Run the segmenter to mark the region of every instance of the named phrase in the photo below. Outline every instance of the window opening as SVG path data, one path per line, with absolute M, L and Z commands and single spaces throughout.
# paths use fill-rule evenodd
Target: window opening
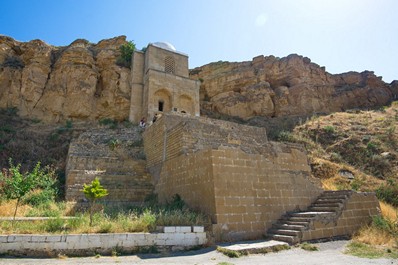
M 163 112 L 164 106 L 164 102 L 162 101 L 158 101 L 158 111 L 159 111 Z

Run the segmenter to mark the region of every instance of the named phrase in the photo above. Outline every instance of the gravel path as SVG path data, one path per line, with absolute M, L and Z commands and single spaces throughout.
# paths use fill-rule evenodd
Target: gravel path
M 320 250 L 312 252 L 306 251 L 299 248 L 294 248 L 277 253 L 260 254 L 245 256 L 238 258 L 229 258 L 218 252 L 213 248 L 208 248 L 197 251 L 181 252 L 166 256 L 159 254 L 143 254 L 131 256 L 115 257 L 103 257 L 97 258 L 93 257 L 79 258 L 51 259 L 33 259 L 27 258 L 23 259 L 17 258 L 0 258 L 0 264 L 10 264 L 14 265 L 31 264 L 41 265 L 54 264 L 59 264 L 63 265 L 70 264 L 198 264 L 207 264 L 216 265 L 223 262 L 229 262 L 223 264 L 254 264 L 287 265 L 291 264 L 297 265 L 301 264 L 310 265 L 327 265 L 342 264 L 346 265 L 355 264 L 365 265 L 369 264 L 398 265 L 398 260 L 388 259 L 365 259 L 343 254 L 343 252 L 348 241 L 344 240 L 316 244 Z

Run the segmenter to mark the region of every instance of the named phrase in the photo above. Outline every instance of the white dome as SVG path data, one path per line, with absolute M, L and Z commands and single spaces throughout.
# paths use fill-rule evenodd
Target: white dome
M 171 44 L 167 42 L 157 42 L 153 43 L 154 46 L 168 50 L 176 52 L 174 51 L 176 51 L 175 47 Z

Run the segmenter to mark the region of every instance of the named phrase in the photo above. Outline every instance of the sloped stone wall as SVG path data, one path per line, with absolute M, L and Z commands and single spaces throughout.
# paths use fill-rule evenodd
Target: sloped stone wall
M 109 195 L 103 199 L 108 202 L 127 202 L 140 203 L 144 201 L 145 197 L 153 191 L 152 177 L 146 170 L 146 164 L 141 135 L 141 129 L 137 127 L 126 129 L 94 129 L 81 134 L 79 138 L 73 141 L 70 146 L 68 155 L 66 173 L 66 199 L 69 201 L 84 201 L 84 195 L 81 191 L 84 183 L 89 183 L 97 176 L 101 183 L 108 191 Z

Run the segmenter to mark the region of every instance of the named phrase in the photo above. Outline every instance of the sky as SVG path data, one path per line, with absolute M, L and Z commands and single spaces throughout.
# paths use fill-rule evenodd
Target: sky
M 351 71 L 374 71 L 377 76 L 382 76 L 384 81 L 389 83 L 393 80 L 398 80 L 398 1 L 394 0 L 195 0 L 58 0 L 0 0 L 0 34 L 9 36 L 19 41 L 29 41 L 33 39 L 40 39 L 51 45 L 66 46 L 80 37 L 96 44 L 100 40 L 123 35 L 133 41 L 139 49 L 146 47 L 148 43 L 167 41 L 174 45 L 178 51 L 188 54 L 190 69 L 220 60 L 233 62 L 248 61 L 259 55 L 283 57 L 293 53 L 309 57 L 311 61 L 325 67 L 328 72 L 334 74 Z

